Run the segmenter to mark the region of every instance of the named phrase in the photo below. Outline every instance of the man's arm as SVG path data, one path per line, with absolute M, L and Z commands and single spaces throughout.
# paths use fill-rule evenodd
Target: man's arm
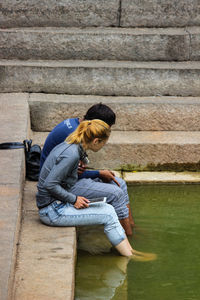
M 112 171 L 106 170 L 85 170 L 85 167 L 81 166 L 79 167 L 78 178 L 80 179 L 85 178 L 89 178 L 93 179 L 97 178 L 101 178 L 102 181 L 106 183 L 113 181 L 119 186 L 121 186 L 120 185 L 116 179 L 114 173 Z

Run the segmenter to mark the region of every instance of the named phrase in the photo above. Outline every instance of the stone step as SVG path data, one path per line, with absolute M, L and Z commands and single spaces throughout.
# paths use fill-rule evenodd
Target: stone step
M 0 29 L 0 59 L 42 59 L 46 60 L 50 59 L 57 60 L 75 59 L 90 60 L 104 60 L 153 61 L 174 61 L 199 60 L 200 56 L 200 27 L 182 28 L 138 28 L 134 29 L 120 28 L 87 28 L 83 29 L 77 28 L 54 28 L 22 28 Z
M 12 293 L 14 274 L 16 263 L 17 247 L 18 243 L 21 220 L 22 189 L 24 184 L 25 164 L 25 157 L 23 149 L 14 149 L 10 150 L 0 150 L 0 197 L 1 201 L 0 218 L 0 297 L 1 300 L 7 300 L 12 299 Z M 29 118 L 28 99 L 28 95 L 21 94 L 20 98 L 15 94 L 0 94 L 0 126 L 1 130 L 0 135 L 0 143 L 7 142 L 21 142 L 28 137 L 29 127 L 30 122 Z
M 119 26 L 119 15 L 118 11 L 119 7 L 119 0 L 85 0 L 87 1 L 79 0 L 29 0 L 27 6 L 27 0 L 14 1 L 12 0 L 6 0 L 1 3 L 0 18 L 0 28 L 21 27 L 56 26 L 60 27 L 65 26 L 65 27 L 72 26 L 78 27 L 93 26 L 101 26 L 105 27 L 110 26 Z
M 76 244 L 76 231 L 75 227 L 51 227 L 43 225 L 39 220 L 38 212 L 36 207 L 35 196 L 37 188 L 35 182 L 26 182 L 23 200 L 23 210 L 21 231 L 19 245 L 14 285 L 13 300 L 31 300 L 35 299 L 40 300 L 50 299 L 65 300 L 70 300 L 74 299 L 74 282 L 75 266 Z
M 181 0 L 177 1 L 167 0 L 164 1 L 152 0 L 151 1 L 145 0 L 140 1 L 136 0 L 122 0 L 121 3 L 120 26 L 123 27 L 173 27 L 196 26 L 200 26 L 200 6 L 198 1 L 194 0 Z
M 102 102 L 112 108 L 116 114 L 117 118 L 115 126 L 113 126 L 113 130 L 144 131 L 168 131 L 200 131 L 200 97 L 116 97 L 106 96 L 62 95 L 33 93 L 29 95 L 29 105 L 31 117 L 31 122 L 32 130 L 37 131 L 51 131 L 55 126 L 66 118 L 79 117 L 83 117 L 89 107 L 96 103 Z
M 153 0 L 149 1 L 145 0 L 141 1 L 135 0 L 85 0 L 87 1 L 79 0 L 29 0 L 28 5 L 26 0 L 17 1 L 7 0 L 1 2 L 0 27 L 8 28 L 9 27 L 15 27 L 50 26 L 73 26 L 77 27 L 100 26 L 105 27 L 109 26 L 132 27 L 169 27 L 200 26 L 199 9 L 200 11 L 199 5 L 197 0 L 181 0 L 177 1 L 167 0 L 163 1 Z
M 200 62 L 178 62 L 174 63 L 164 62 L 152 62 L 96 61 L 83 61 L 79 60 L 71 61 L 46 61 L 42 60 L 34 61 L 6 60 L 0 60 L 0 71 L 1 77 L 0 88 L 1 92 L 37 92 L 81 95 L 100 95 L 123 96 L 153 96 L 157 95 L 172 96 L 200 96 Z
M 195 184 L 199 184 L 200 182 L 200 172 L 150 172 L 147 171 L 143 172 L 123 172 L 123 177 L 129 185 L 144 184 Z
M 165 171 L 182 171 L 186 170 L 191 171 L 195 171 L 200 170 L 200 131 L 145 131 L 113 131 L 107 145 L 97 153 L 89 152 L 90 166 L 98 169 L 101 168 L 105 169 L 106 168 L 122 170 L 128 171 L 126 170 Z M 42 146 L 48 133 L 42 132 L 32 132 L 33 141 L 41 145 Z

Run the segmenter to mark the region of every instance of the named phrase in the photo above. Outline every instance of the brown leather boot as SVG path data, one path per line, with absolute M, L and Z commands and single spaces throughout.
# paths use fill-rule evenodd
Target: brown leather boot
M 133 233 L 131 225 L 129 220 L 129 216 L 128 218 L 122 219 L 119 220 L 121 224 L 124 229 L 127 236 L 132 236 Z
M 132 227 L 132 229 L 135 225 L 135 224 L 132 214 L 130 204 L 127 204 L 127 206 L 129 210 L 129 218 L 130 224 Z

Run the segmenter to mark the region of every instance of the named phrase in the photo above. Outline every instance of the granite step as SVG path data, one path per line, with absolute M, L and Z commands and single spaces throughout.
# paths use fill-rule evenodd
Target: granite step
M 8 300 L 12 299 L 12 290 L 15 271 L 17 250 L 21 220 L 21 215 L 22 193 L 24 183 L 25 171 L 25 157 L 23 149 L 13 149 L 11 150 L 0 150 L 0 196 L 1 200 L 0 219 L 0 298 L 2 300 Z M 16 94 L 0 94 L 0 126 L 1 130 L 0 135 L 0 142 L 21 142 L 28 137 L 30 121 L 29 118 L 28 95 L 21 94 L 19 98 Z
M 120 26 L 123 27 L 173 27 L 196 26 L 200 26 L 200 6 L 198 1 L 194 0 L 182 0 L 178 1 L 166 0 L 165 1 L 151 0 L 152 1 L 144 0 L 140 1 L 136 0 L 122 0 L 121 3 Z
M 118 170 L 131 171 L 135 170 L 144 171 L 200 171 L 200 131 L 112 131 L 111 137 L 105 147 L 97 153 L 89 152 L 90 167 L 107 169 L 108 168 Z M 32 132 L 32 137 L 34 142 L 40 144 L 42 147 L 48 133 L 49 132 Z
M 40 300 L 50 299 L 65 300 L 74 300 L 74 294 L 75 263 L 76 249 L 76 231 L 75 227 L 51 227 L 43 225 L 39 220 L 38 212 L 35 204 L 36 183 L 34 182 L 27 181 L 24 189 L 23 204 L 22 221 L 17 260 L 17 267 L 15 273 L 15 277 L 13 293 L 13 300 L 31 300 L 35 299 Z
M 1 92 L 35 92 L 84 95 L 131 96 L 200 96 L 200 62 L 151 62 L 107 61 L 85 61 L 81 60 L 63 61 L 46 61 L 42 60 L 34 61 L 6 60 L 0 60 L 0 71 L 1 77 L 0 88 Z
M 10 0 L 2 1 L 0 13 L 0 27 L 27 27 L 38 26 L 77 27 L 100 26 L 105 27 L 109 26 L 124 27 L 170 27 L 199 26 L 200 24 L 199 12 L 200 8 L 197 0 L 181 0 L 177 1 L 167 0 L 163 1 L 153 0 L 149 1 L 145 0 L 141 1 L 135 0 L 84 0 L 86 1 L 78 0 L 29 0 L 28 5 L 26 0 L 16 1 Z
M 88 109 L 90 107 L 94 104 L 102 102 L 112 108 L 116 114 L 116 123 L 113 127 L 113 130 L 142 131 L 200 131 L 200 121 L 199 117 L 200 113 L 200 97 L 114 97 L 108 96 L 62 95 L 35 93 L 31 93 L 29 96 L 29 104 L 31 119 L 31 126 L 33 131 L 50 131 L 60 122 L 67 118 L 79 117 L 82 118 Z
M 176 61 L 199 60 L 200 56 L 200 27 L 182 28 L 89 28 L 50 28 L 42 27 L 40 28 L 22 28 L 0 29 L 0 59 L 20 59 L 25 60 L 29 59 L 60 60 L 74 59 L 87 60 L 93 60 L 148 61 Z
M 102 26 L 104 27 L 111 26 L 119 26 L 119 0 L 64 0 L 28 0 L 28 6 L 26 0 L 15 1 L 11 0 L 6 0 L 1 3 L 0 12 L 0 28 L 21 27 L 38 27 L 45 26 L 68 27 Z

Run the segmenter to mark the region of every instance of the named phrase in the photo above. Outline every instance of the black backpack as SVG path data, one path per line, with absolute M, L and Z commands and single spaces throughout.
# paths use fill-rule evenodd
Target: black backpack
M 24 140 L 25 153 L 26 159 L 26 177 L 31 180 L 34 181 L 38 181 L 40 170 L 40 164 L 41 148 L 40 146 L 36 144 L 32 145 L 32 140 Z
M 36 144 L 32 145 L 32 140 L 24 140 L 23 143 L 17 142 L 12 142 L 4 143 L 0 144 L 0 149 L 14 149 L 23 148 L 25 149 L 26 169 L 26 177 L 30 180 L 34 181 L 38 181 L 40 169 L 40 164 L 41 148 L 40 146 Z

